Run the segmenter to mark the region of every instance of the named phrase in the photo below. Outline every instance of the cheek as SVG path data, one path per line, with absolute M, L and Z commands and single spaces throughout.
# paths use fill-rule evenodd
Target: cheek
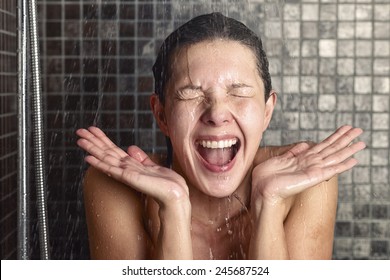
M 188 136 L 195 123 L 197 112 L 194 107 L 187 104 L 181 103 L 183 104 L 178 104 L 174 106 L 169 107 L 166 111 L 168 127 L 169 133 L 171 138 L 178 138 L 182 140 Z
M 252 130 L 256 130 L 257 132 L 257 128 L 261 129 L 263 123 L 264 117 L 264 105 L 259 102 L 253 102 L 253 100 L 251 101 L 241 102 L 240 104 L 236 104 L 236 116 L 239 122 L 247 127 Z

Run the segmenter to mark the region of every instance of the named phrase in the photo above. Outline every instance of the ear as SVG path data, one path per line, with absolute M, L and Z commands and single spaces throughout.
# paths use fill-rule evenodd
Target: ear
M 160 129 L 165 135 L 165 136 L 169 136 L 168 133 L 168 128 L 165 113 L 163 103 L 162 105 L 157 94 L 156 95 L 155 93 L 151 95 L 150 100 L 151 109 L 155 118 Z
M 271 120 L 272 116 L 277 100 L 277 94 L 276 92 L 272 90 L 270 93 L 269 97 L 265 104 L 264 123 L 264 130 L 267 128 Z

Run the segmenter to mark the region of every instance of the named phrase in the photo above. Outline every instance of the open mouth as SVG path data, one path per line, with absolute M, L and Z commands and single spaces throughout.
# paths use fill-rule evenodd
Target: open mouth
M 197 141 L 197 150 L 200 155 L 207 164 L 208 166 L 218 168 L 226 168 L 234 159 L 240 147 L 240 143 L 239 139 L 235 138 L 227 139 L 217 141 L 207 140 L 201 140 Z

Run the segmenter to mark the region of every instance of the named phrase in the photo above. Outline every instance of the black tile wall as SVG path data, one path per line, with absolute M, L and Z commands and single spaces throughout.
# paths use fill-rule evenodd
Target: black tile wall
M 0 2 L 0 151 L 0 200 L 1 214 L 0 227 L 1 259 L 17 259 L 17 253 L 16 248 L 17 244 L 17 171 L 17 97 L 17 55 L 16 51 L 17 47 L 17 11 L 14 1 L 10 0 L 4 0 Z

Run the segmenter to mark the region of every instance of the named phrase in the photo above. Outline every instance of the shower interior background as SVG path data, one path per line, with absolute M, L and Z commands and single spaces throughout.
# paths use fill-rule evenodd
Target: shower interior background
M 389 165 L 390 109 L 390 4 L 388 0 L 337 0 L 269 1 L 265 0 L 183 1 L 176 0 L 124 1 L 103 1 L 39 0 L 38 4 L 42 78 L 45 109 L 45 132 L 48 173 L 48 211 L 51 259 L 89 259 L 88 243 L 81 188 L 82 177 L 86 167 L 83 161 L 83 154 L 76 146 L 75 129 L 95 124 L 105 130 L 112 139 L 122 147 L 136 143 L 148 152 L 163 152 L 166 148 L 164 138 L 156 126 L 149 108 L 149 96 L 153 89 L 151 70 L 156 51 L 163 38 L 177 26 L 194 16 L 205 12 L 220 11 L 244 22 L 262 37 L 269 58 L 274 87 L 279 93 L 279 103 L 270 128 L 265 135 L 264 143 L 276 145 L 307 139 L 317 142 L 344 123 L 361 127 L 366 131 L 362 137 L 369 147 L 357 156 L 361 165 L 339 177 L 340 186 L 333 259 L 390 259 L 390 210 Z M 0 121 L 1 259 L 17 259 L 17 97 L 17 0 L 1 0 L 0 5 L 0 96 L 1 104 Z M 30 258 L 39 259 L 34 183 L 31 177 L 30 222 Z

